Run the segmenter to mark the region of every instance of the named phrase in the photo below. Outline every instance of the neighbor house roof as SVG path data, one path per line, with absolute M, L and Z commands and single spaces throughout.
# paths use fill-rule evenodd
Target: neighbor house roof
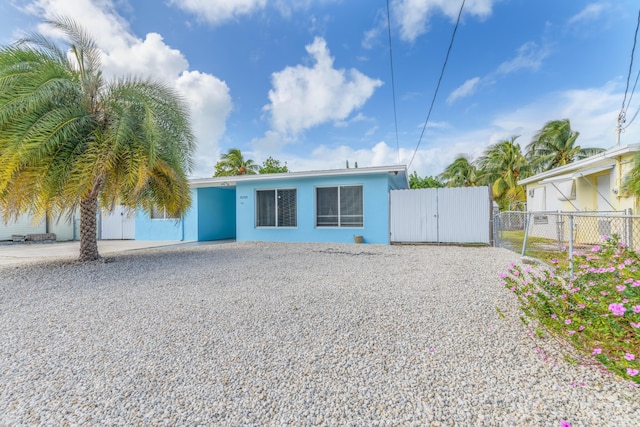
M 549 170 L 518 181 L 518 184 L 525 185 L 544 180 L 546 182 L 570 179 L 595 173 L 613 167 L 614 163 L 610 160 L 628 153 L 640 151 L 640 144 L 632 144 L 624 146 L 616 146 L 601 153 L 566 165 Z
M 239 182 L 265 181 L 304 178 L 325 177 L 350 176 L 380 174 L 389 174 L 400 188 L 409 188 L 407 170 L 405 165 L 396 165 L 394 166 L 385 166 L 367 167 L 343 169 L 308 171 L 267 174 L 246 175 L 193 179 L 189 180 L 191 188 L 216 187 L 226 187 L 230 186 L 234 187 Z

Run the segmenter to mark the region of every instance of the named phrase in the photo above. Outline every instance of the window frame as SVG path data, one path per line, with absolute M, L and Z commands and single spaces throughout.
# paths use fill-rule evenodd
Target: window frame
M 255 223 L 255 228 L 266 229 L 274 229 L 278 228 L 289 229 L 296 229 L 298 226 L 298 196 L 296 187 L 285 187 L 283 188 L 260 188 L 254 190 L 255 218 L 254 225 Z M 279 218 L 278 195 L 280 191 L 295 191 L 295 225 L 279 225 Z M 258 192 L 270 192 L 274 192 L 274 210 L 275 225 L 259 225 L 258 222 L 260 217 L 259 212 L 260 205 L 258 202 Z
M 315 228 L 326 229 L 344 229 L 348 228 L 357 229 L 362 229 L 365 227 L 364 202 L 364 184 L 345 184 L 343 185 L 337 185 L 315 186 L 314 189 L 314 199 L 315 203 L 314 210 Z M 341 192 L 343 187 L 357 187 L 361 188 L 361 199 L 360 203 L 362 220 L 360 225 L 343 225 L 342 217 L 341 196 Z M 337 225 L 319 225 L 318 220 L 318 189 L 326 189 L 329 188 L 337 188 Z
M 182 219 L 179 217 L 170 217 L 167 213 L 167 212 L 166 208 L 162 208 L 154 206 L 150 215 L 150 219 L 153 221 L 165 221 L 170 220 L 174 221 Z M 158 214 L 162 213 L 162 216 L 154 216 L 154 215 L 157 211 L 157 215 Z

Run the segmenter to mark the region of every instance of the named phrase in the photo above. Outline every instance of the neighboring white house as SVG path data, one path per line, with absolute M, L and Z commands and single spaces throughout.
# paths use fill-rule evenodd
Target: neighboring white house
M 65 215 L 49 216 L 44 220 L 34 222 L 33 216 L 29 214 L 24 214 L 6 224 L 0 221 L 0 241 L 12 240 L 14 235 L 23 236 L 35 234 L 55 233 L 57 241 L 80 240 L 80 215 L 77 210 L 72 216 Z M 120 240 L 135 239 L 135 212 L 131 212 L 122 206 L 116 206 L 112 212 L 101 210 L 98 214 L 97 221 L 97 238 L 104 240 Z

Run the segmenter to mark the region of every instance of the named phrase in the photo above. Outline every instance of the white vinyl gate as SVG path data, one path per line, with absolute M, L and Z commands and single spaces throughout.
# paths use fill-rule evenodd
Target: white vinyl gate
M 104 240 L 135 240 L 135 213 L 122 206 L 117 205 L 111 213 L 103 209 L 101 219 L 101 234 L 100 238 Z
M 434 188 L 407 190 L 391 190 L 390 195 L 390 242 L 455 243 L 478 243 L 491 244 L 491 217 L 492 201 L 489 187 Z

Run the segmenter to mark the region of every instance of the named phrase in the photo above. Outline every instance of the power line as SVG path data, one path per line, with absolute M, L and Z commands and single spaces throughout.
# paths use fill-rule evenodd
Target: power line
M 456 33 L 460 23 L 461 17 L 466 0 L 463 0 L 459 11 L 457 19 L 451 39 L 443 65 L 429 110 L 418 142 L 410 161 L 408 165 L 408 169 L 410 167 L 413 161 L 421 143 L 424 134 L 440 87 L 441 83 L 452 48 Z
M 386 1 L 387 11 L 388 37 L 389 43 L 389 52 L 390 60 L 391 76 L 392 90 L 395 131 L 397 150 L 397 164 L 401 163 L 400 162 L 400 155 L 399 146 L 398 129 L 397 114 L 395 89 L 394 68 L 393 62 L 392 47 L 391 30 L 390 13 L 389 0 Z
M 626 82 L 626 86 L 621 109 L 618 118 L 618 127 L 621 131 L 621 126 L 625 119 L 626 111 L 629 105 L 626 101 L 629 90 L 629 86 L 633 67 L 636 45 L 637 44 L 638 32 L 640 28 L 640 9 L 638 13 L 638 18 L 636 26 L 633 44 L 631 54 L 630 63 Z M 633 90 L 629 99 L 629 104 L 633 95 Z M 634 85 L 634 91 L 635 89 L 635 83 Z M 636 81 L 637 84 L 637 78 Z

